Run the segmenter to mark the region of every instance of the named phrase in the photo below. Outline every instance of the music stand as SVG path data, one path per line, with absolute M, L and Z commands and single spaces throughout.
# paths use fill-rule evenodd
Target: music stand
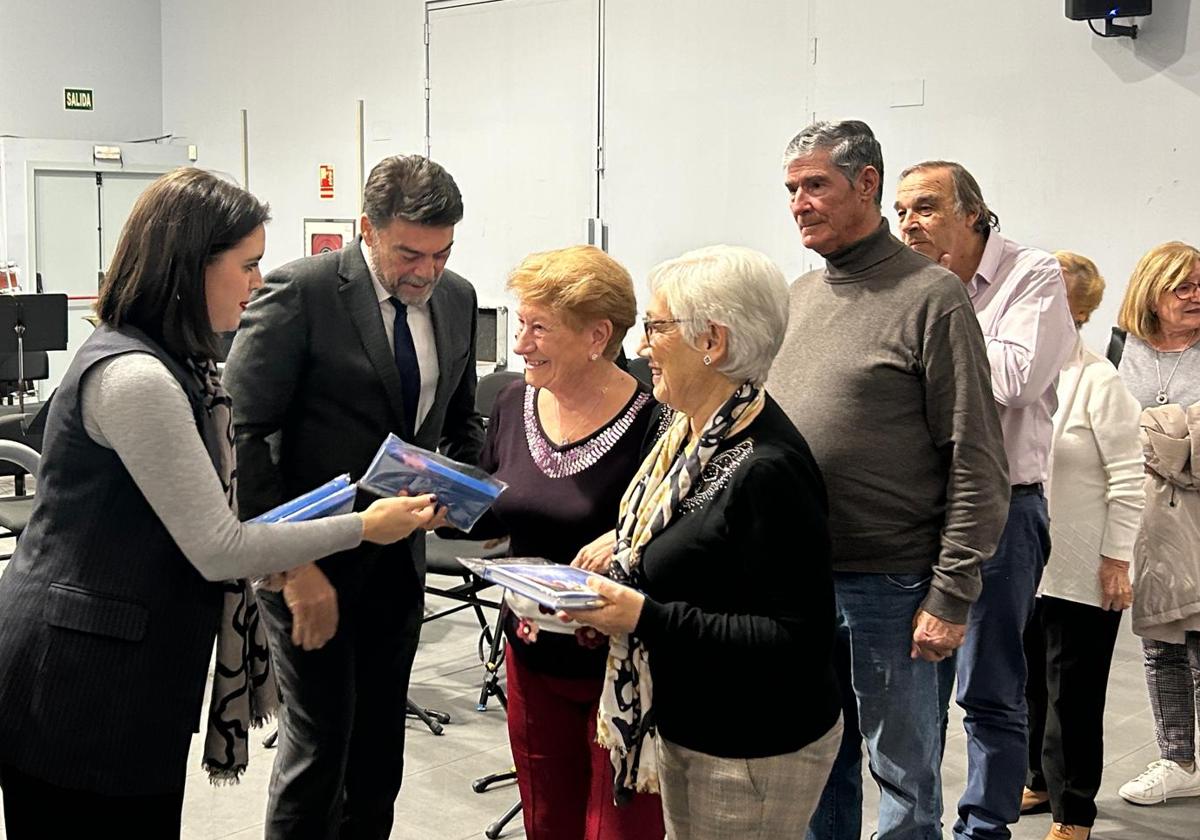
M 24 359 L 24 351 L 51 351 L 67 349 L 67 294 L 0 294 L 0 352 L 18 354 L 18 396 L 21 414 L 24 415 L 24 394 L 26 389 Z

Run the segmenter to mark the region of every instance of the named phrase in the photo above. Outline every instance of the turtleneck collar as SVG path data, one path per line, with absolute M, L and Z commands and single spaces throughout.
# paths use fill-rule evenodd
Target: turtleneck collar
M 906 247 L 903 243 L 891 234 L 886 218 L 881 218 L 879 226 L 875 231 L 866 237 L 826 256 L 826 281 L 832 283 L 855 282 L 862 279 L 861 275 L 880 263 L 894 256 Z

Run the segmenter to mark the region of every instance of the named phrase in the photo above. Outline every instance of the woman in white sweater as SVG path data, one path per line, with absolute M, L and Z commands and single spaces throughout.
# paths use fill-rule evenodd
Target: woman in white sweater
M 1087 839 L 1096 816 L 1095 797 L 1100 785 L 1103 762 L 1103 713 L 1110 665 L 1121 616 L 1133 599 L 1128 570 L 1143 503 L 1143 462 L 1138 437 L 1139 404 L 1125 387 L 1112 364 L 1077 340 L 1075 350 L 1059 375 L 1049 490 L 1052 554 L 1044 572 L 1034 613 L 1025 635 L 1029 675 L 1026 692 L 1030 718 L 1029 773 L 1022 803 L 1023 814 L 1050 808 L 1055 822 L 1046 840 Z M 1067 252 L 1058 252 L 1076 325 L 1081 326 L 1100 302 L 1105 284 L 1090 259 Z

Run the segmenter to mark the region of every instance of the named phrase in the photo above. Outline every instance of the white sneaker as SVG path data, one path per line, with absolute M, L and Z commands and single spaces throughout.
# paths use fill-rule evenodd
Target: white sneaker
M 1172 760 L 1162 759 L 1150 764 L 1144 772 L 1134 779 L 1121 786 L 1118 792 L 1121 797 L 1131 803 L 1139 805 L 1150 805 L 1166 802 L 1167 799 L 1200 795 L 1200 767 L 1189 772 Z

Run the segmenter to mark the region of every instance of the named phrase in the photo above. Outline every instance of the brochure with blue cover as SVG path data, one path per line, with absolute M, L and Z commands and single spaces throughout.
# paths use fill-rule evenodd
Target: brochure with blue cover
M 255 523 L 264 523 L 302 521 L 351 512 L 358 487 L 351 481 L 349 474 L 344 474 L 311 491 L 268 511 L 248 521 Z
M 476 468 L 405 442 L 393 434 L 389 434 L 358 485 L 380 496 L 392 496 L 402 493 L 413 495 L 432 493 L 436 495 L 438 507 L 447 507 L 447 522 L 460 530 L 469 531 L 507 485 Z
M 569 566 L 553 563 L 543 558 L 510 558 L 488 559 L 458 557 L 458 561 L 473 574 L 526 597 L 551 610 L 577 610 L 592 609 L 605 605 L 605 600 L 586 584 L 591 577 L 602 577 L 592 572 Z

